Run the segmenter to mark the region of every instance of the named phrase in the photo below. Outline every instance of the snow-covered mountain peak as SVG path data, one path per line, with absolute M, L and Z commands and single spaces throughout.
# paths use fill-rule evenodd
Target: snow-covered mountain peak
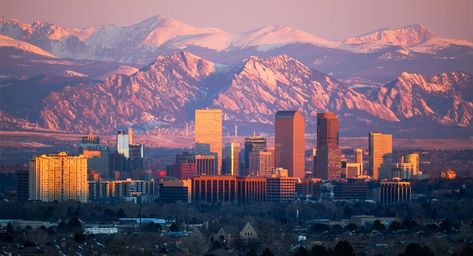
M 275 25 L 277 26 L 265 26 L 257 29 L 242 33 L 233 41 L 233 46 L 243 48 L 252 47 L 256 46 L 260 50 L 267 50 L 280 47 L 292 43 L 307 43 L 325 47 L 333 48 L 338 46 L 338 43 L 317 37 L 306 32 L 293 28 L 285 26 Z
M 211 74 L 216 72 L 218 68 L 217 64 L 204 59 L 187 51 L 180 51 L 168 56 L 158 56 L 154 62 L 140 70 L 140 72 L 150 72 L 152 73 L 161 72 L 164 70 L 177 70 L 185 72 L 188 76 L 196 79 L 200 77 L 206 77 Z
M 434 34 L 421 25 L 417 24 L 414 24 L 399 28 L 394 28 L 377 31 L 369 34 L 358 37 L 348 38 L 344 40 L 344 44 L 354 44 L 375 43 L 379 43 L 395 45 L 399 46 L 410 47 L 415 45 L 426 41 L 435 36 Z
M 0 47 L 11 47 L 27 52 L 31 53 L 48 57 L 54 58 L 55 56 L 48 52 L 40 48 L 26 42 L 14 39 L 10 37 L 6 36 L 0 34 Z

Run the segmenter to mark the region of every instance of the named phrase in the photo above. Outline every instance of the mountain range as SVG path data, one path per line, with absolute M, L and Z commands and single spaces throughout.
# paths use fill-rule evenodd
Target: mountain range
M 473 42 L 439 37 L 420 25 L 381 30 L 336 42 L 320 38 L 303 31 L 283 26 L 268 26 L 235 35 L 217 28 L 196 28 L 169 18 L 156 16 L 132 26 L 118 27 L 110 25 L 80 29 L 64 27 L 44 22 L 24 23 L 18 20 L 2 18 L 0 22 L 0 111 L 3 129 L 10 127 L 35 127 L 72 132 L 87 132 L 91 130 L 103 133 L 109 133 L 120 127 L 131 126 L 142 132 L 151 132 L 158 127 L 181 129 L 193 119 L 193 109 L 208 107 L 223 109 L 226 129 L 230 130 L 236 123 L 240 130 L 251 132 L 255 129 L 271 132 L 275 112 L 280 109 L 300 109 L 304 114 L 309 130 L 315 130 L 316 113 L 326 111 L 336 112 L 341 117 L 341 134 L 351 136 L 365 136 L 368 131 L 379 130 L 406 137 L 472 137 L 473 129 Z

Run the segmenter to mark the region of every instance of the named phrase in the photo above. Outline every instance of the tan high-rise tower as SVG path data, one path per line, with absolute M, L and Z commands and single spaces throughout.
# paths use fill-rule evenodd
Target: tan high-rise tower
M 83 155 L 75 156 L 68 156 L 64 151 L 56 155 L 45 155 L 37 156 L 31 161 L 29 182 L 30 198 L 32 200 L 49 201 L 58 201 L 77 200 L 81 202 L 87 202 L 88 196 L 87 165 L 87 160 Z
M 304 150 L 304 145 L 305 123 L 304 118 L 299 111 L 277 111 L 275 119 L 275 167 L 281 167 L 287 169 L 289 177 L 298 177 L 303 178 L 305 175 Z
M 355 163 L 361 164 L 360 165 L 361 170 L 360 171 L 362 176 L 364 173 L 364 169 L 363 171 L 364 166 L 363 157 L 363 149 L 361 148 L 355 148 L 354 155 L 355 153 Z
M 195 111 L 195 143 L 209 144 L 211 152 L 217 153 L 218 157 L 217 166 L 218 174 L 221 174 L 222 158 L 222 111 L 219 109 L 199 109 Z
M 370 176 L 374 179 L 378 180 L 379 179 L 390 178 L 390 173 L 392 161 L 392 134 L 384 134 L 376 132 L 369 132 L 369 166 Z

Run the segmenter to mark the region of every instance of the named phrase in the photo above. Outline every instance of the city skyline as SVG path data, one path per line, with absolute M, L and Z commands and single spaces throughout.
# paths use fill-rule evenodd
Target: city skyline
M 95 0 L 72 1 L 50 0 L 0 0 L 0 255 L 144 255 L 353 256 L 473 255 L 473 0 L 361 0 L 357 1 L 335 0 L 188 1 L 178 0 Z

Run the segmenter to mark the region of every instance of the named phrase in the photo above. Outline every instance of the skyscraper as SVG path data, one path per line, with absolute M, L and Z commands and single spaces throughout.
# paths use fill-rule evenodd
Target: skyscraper
M 80 154 L 84 155 L 85 158 L 87 158 L 87 166 L 89 171 L 95 171 L 99 172 L 101 177 L 105 178 L 109 178 L 110 168 L 110 152 L 108 147 L 100 143 L 100 137 L 94 136 L 91 132 L 88 136 L 84 136 L 79 144 L 79 148 Z
M 361 174 L 359 175 L 363 175 L 364 171 L 363 170 L 364 165 L 363 160 L 363 149 L 361 148 L 355 148 L 355 163 L 357 163 L 361 165 Z
M 267 177 L 272 175 L 272 171 L 274 168 L 274 157 L 272 152 L 266 151 L 255 151 L 257 152 L 252 152 L 250 153 L 249 162 L 249 175 L 254 176 L 260 176 Z
M 120 154 L 121 154 L 127 158 L 129 157 L 129 148 L 128 135 L 122 130 L 118 130 L 116 136 L 116 147 L 117 145 L 116 151 Z
M 195 143 L 204 143 L 210 145 L 210 151 L 217 154 L 217 173 L 220 174 L 221 173 L 222 159 L 222 111 L 219 109 L 199 109 L 195 111 Z
M 410 154 L 406 154 L 401 157 L 401 162 L 406 163 L 410 163 L 413 165 L 412 174 L 413 175 L 419 175 L 420 173 L 420 158 L 418 153 L 408 153 Z
M 304 118 L 299 111 L 277 111 L 275 119 L 275 167 L 281 167 L 287 169 L 290 177 L 296 177 L 303 178 L 305 175 L 304 148 L 304 127 L 305 123 Z
M 370 176 L 374 179 L 379 179 L 388 178 L 391 176 L 392 150 L 392 134 L 384 134 L 377 132 L 369 132 L 369 166 Z
M 224 154 L 225 160 L 224 158 L 225 174 L 229 175 L 238 176 L 240 175 L 240 144 L 236 142 L 230 142 L 225 145 Z
M 249 168 L 249 156 L 251 152 L 266 151 L 266 138 L 258 136 L 251 136 L 253 137 L 249 137 L 245 138 L 245 148 L 244 155 L 245 167 Z
M 317 155 L 315 173 L 315 177 L 328 180 L 339 178 L 341 175 L 341 159 L 339 145 L 339 121 L 337 117 L 334 113 L 329 112 L 325 113 L 319 113 L 317 116 Z
M 31 200 L 52 201 L 56 200 L 61 202 L 69 200 L 77 200 L 81 202 L 87 202 L 88 194 L 87 167 L 87 160 L 83 155 L 75 156 L 68 156 L 64 151 L 56 155 L 43 155 L 34 157 L 30 164 L 29 187 L 29 195 Z

